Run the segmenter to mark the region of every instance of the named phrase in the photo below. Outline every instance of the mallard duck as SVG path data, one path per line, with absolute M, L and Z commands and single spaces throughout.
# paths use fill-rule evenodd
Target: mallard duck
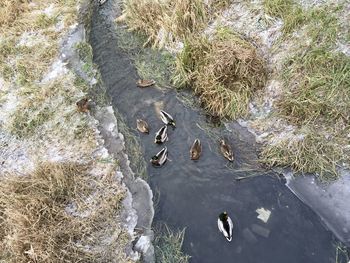
M 89 100 L 88 98 L 84 98 L 76 102 L 77 108 L 79 112 L 88 112 L 90 109 Z
M 228 215 L 227 212 L 224 212 L 220 214 L 218 219 L 217 222 L 220 232 L 222 232 L 226 239 L 230 242 L 232 239 L 232 234 L 233 224 L 231 219 Z
M 161 120 L 167 125 L 173 125 L 171 126 L 176 127 L 175 124 L 175 122 L 172 116 L 166 112 L 162 110 L 161 109 L 160 114 Z
M 220 142 L 220 148 L 221 152 L 225 158 L 229 160 L 231 162 L 235 161 L 234 160 L 234 157 L 233 152 L 231 146 L 226 143 L 225 140 L 222 139 Z
M 98 0 L 99 5 L 101 6 L 108 0 Z
M 199 139 L 195 139 L 195 140 L 191 147 L 190 152 L 190 156 L 191 160 L 198 160 L 201 154 L 202 150 L 202 148 L 201 143 Z
M 167 125 L 165 125 L 156 133 L 154 142 L 158 144 L 160 144 L 164 142 L 168 139 L 167 132 Z
M 145 121 L 141 119 L 137 119 L 137 128 L 140 132 L 145 133 L 147 133 L 148 135 L 149 131 L 149 127 L 146 121 Z
M 151 162 L 153 166 L 158 166 L 158 167 L 163 165 L 166 162 L 168 153 L 167 152 L 167 147 L 164 147 L 163 149 L 154 156 L 151 158 L 150 162 Z
M 138 87 L 143 88 L 151 86 L 155 84 L 155 81 L 153 80 L 139 79 L 136 84 L 137 84 Z

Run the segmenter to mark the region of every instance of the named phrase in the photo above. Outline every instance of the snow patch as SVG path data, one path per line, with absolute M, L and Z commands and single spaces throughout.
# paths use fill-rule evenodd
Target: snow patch
M 43 13 L 44 14 L 48 16 L 48 17 L 52 17 L 54 14 L 55 5 L 53 3 L 51 4 L 47 7 L 47 8 L 42 11 Z
M 66 63 L 62 62 L 62 60 L 59 60 L 55 61 L 51 67 L 51 68 L 47 75 L 43 78 L 42 83 L 44 84 L 49 82 L 59 77 L 68 73 L 68 70 L 66 66 Z
M 267 209 L 263 208 L 260 208 L 255 211 L 259 214 L 258 215 L 257 218 L 264 222 L 264 223 L 268 223 L 266 222 L 268 221 L 271 214 L 271 211 Z

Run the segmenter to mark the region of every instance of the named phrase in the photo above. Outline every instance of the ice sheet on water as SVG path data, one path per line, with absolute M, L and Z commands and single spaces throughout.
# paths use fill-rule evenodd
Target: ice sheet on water
M 343 172 L 343 176 L 339 180 L 325 184 L 318 182 L 313 176 L 299 177 L 294 178 L 292 177 L 287 178 L 287 185 L 293 193 L 319 215 L 330 230 L 344 243 L 349 246 L 350 244 L 350 172 Z

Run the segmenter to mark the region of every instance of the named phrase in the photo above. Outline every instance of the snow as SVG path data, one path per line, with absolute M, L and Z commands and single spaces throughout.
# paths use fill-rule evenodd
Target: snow
M 42 82 L 44 84 L 49 82 L 55 79 L 68 73 L 68 70 L 65 63 L 61 60 L 58 60 L 54 62 L 50 70 L 43 79 Z
M 52 2 L 52 4 L 50 4 L 47 8 L 43 10 L 43 13 L 49 17 L 52 17 L 54 14 L 54 10 L 55 6 Z
M 264 222 L 264 223 L 268 223 L 266 222 L 268 221 L 271 214 L 271 211 L 262 207 L 260 209 L 259 207 L 256 211 L 258 214 L 257 218 Z

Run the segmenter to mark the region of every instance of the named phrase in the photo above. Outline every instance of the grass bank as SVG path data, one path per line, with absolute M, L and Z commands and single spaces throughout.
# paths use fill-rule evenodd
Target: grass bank
M 10 174 L 0 179 L 0 211 L 1 217 L 0 224 L 1 228 L 0 235 L 0 259 L 10 262 L 104 262 L 115 262 L 115 251 L 125 246 L 128 241 L 128 236 L 118 227 L 118 212 L 125 194 L 111 174 L 106 174 L 101 178 L 97 178 L 89 174 L 90 167 L 72 163 L 42 163 L 31 173 L 27 175 Z M 107 237 L 116 236 L 114 242 L 108 242 Z M 97 246 L 108 246 L 108 249 L 101 249 Z M 120 257 L 120 261 L 126 258 Z
M 216 32 L 210 38 L 206 36 L 196 37 L 185 41 L 183 50 L 178 54 L 176 62 L 176 72 L 174 78 L 174 83 L 178 86 L 190 86 L 198 96 L 205 109 L 214 116 L 232 119 L 248 115 L 248 104 L 253 94 L 264 86 L 267 77 L 267 73 L 264 60 L 257 52 L 254 46 L 237 34 L 226 28 L 218 28 Z
M 0 262 L 132 262 L 125 253 L 125 248 L 132 238 L 123 227 L 120 216 L 125 188 L 115 176 L 117 160 L 110 157 L 104 148 L 94 118 L 88 113 L 82 113 L 77 110 L 76 102 L 88 96 L 94 85 L 92 81 L 98 79 L 92 60 L 91 47 L 82 39 L 73 48 L 83 73 L 79 76 L 60 59 L 60 47 L 77 24 L 80 1 L 63 0 L 47 1 L 5 0 L 0 3 L 0 111 L 0 164 Z M 94 98 L 94 105 L 99 105 L 98 98 Z
M 281 38 L 289 41 L 293 38 L 292 34 L 302 34 L 305 41 L 296 45 L 295 51 L 282 62 L 282 68 L 278 75 L 283 84 L 283 94 L 276 103 L 277 114 L 288 122 L 296 127 L 295 139 L 286 138 L 267 145 L 262 152 L 262 161 L 270 166 L 291 166 L 296 172 L 307 173 L 317 173 L 322 180 L 338 178 L 341 163 L 349 163 L 349 150 L 347 149 L 350 117 L 350 58 L 335 48 L 344 33 L 339 18 L 343 9 L 343 5 L 325 5 L 304 9 L 294 1 L 264 0 L 265 12 L 282 19 L 284 24 L 283 29 L 285 35 Z

